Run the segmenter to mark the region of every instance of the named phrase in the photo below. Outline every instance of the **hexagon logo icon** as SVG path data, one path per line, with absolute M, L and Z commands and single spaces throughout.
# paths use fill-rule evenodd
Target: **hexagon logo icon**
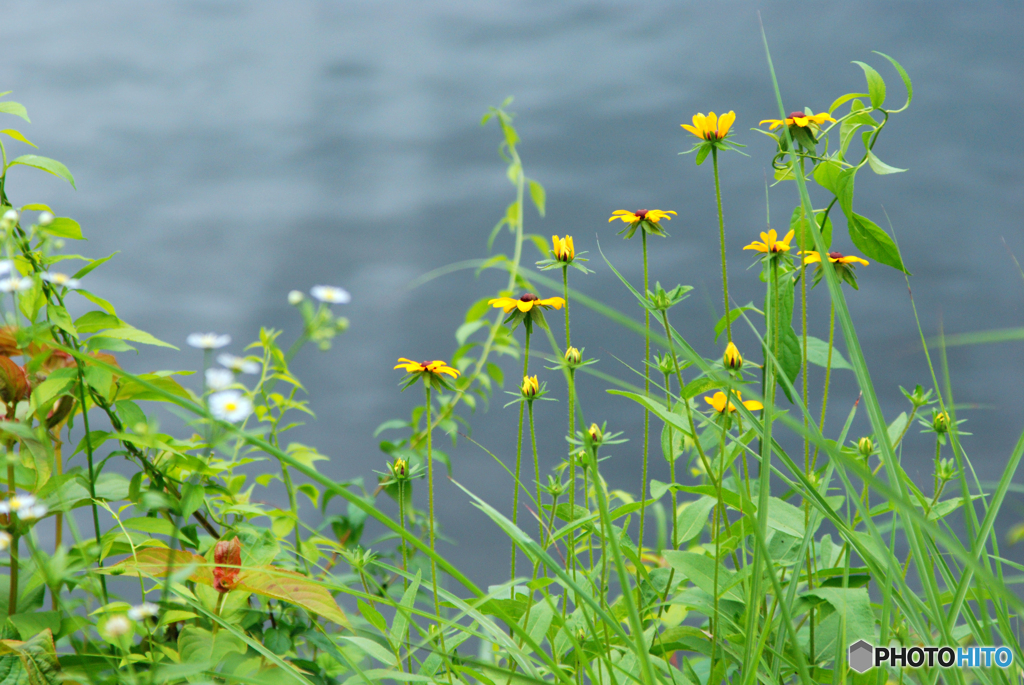
M 848 661 L 850 668 L 858 673 L 862 674 L 874 667 L 873 651 L 873 646 L 864 640 L 859 640 L 849 646 L 848 653 Z

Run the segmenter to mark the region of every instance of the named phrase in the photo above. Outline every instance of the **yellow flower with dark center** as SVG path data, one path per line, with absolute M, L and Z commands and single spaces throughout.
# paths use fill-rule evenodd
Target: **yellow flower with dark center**
M 773 253 L 788 252 L 790 249 L 790 242 L 794 235 L 794 231 L 790 230 L 783 239 L 777 240 L 777 233 L 774 229 L 770 229 L 767 233 L 761 232 L 760 234 L 762 241 L 754 241 L 742 249 L 747 250 L 753 250 L 764 253 Z
M 592 423 L 588 430 L 588 433 L 592 441 L 596 442 L 600 442 L 603 437 L 603 432 L 600 426 L 596 423 Z
M 759 125 L 770 124 L 769 130 L 773 130 L 785 124 L 787 126 L 796 126 L 801 128 L 805 128 L 812 124 L 821 125 L 827 121 L 836 122 L 828 113 L 822 113 L 809 115 L 802 112 L 792 112 L 787 118 L 783 120 L 768 119 L 760 121 Z
M 714 408 L 718 413 L 724 413 L 726 408 L 726 394 L 720 391 L 715 393 L 712 397 L 704 396 L 704 400 Z M 743 401 L 740 391 L 735 391 L 735 396 L 737 400 L 741 401 L 744 407 L 751 411 L 763 409 L 763 405 L 759 402 L 755 400 L 751 400 Z M 728 401 L 728 412 L 736 412 L 736 407 L 732 401 Z
M 520 389 L 523 396 L 527 398 L 532 398 L 536 396 L 539 391 L 539 384 L 537 376 L 524 376 Z
M 848 256 L 836 251 L 827 253 L 828 258 L 831 263 L 849 264 L 854 263 L 858 263 L 865 266 L 870 265 L 868 261 L 860 257 L 850 255 Z M 799 253 L 805 255 L 803 260 L 804 264 L 821 263 L 821 257 L 818 251 L 803 251 Z
M 737 370 L 741 368 L 743 364 L 743 359 L 736 346 L 733 342 L 729 342 L 726 348 L 723 358 L 723 363 L 725 367 L 733 370 Z
M 707 141 L 719 141 L 726 137 L 736 117 L 735 112 L 731 111 L 718 117 L 713 111 L 706 116 L 701 113 L 695 114 L 692 119 L 693 125 L 681 124 L 683 128 L 697 137 Z
M 552 251 L 557 261 L 567 263 L 572 262 L 575 257 L 575 251 L 572 237 L 567 235 L 563 239 L 556 235 L 552 235 L 553 250 Z
M 609 218 L 609 222 L 619 219 L 628 224 L 640 221 L 645 220 L 655 223 L 665 220 L 671 220 L 672 216 L 678 213 L 673 211 L 639 209 L 632 212 L 620 209 L 613 212 L 612 216 Z
M 418 362 L 405 358 L 399 358 L 397 365 L 392 368 L 397 369 L 403 369 L 411 374 L 428 374 L 434 376 L 445 374 L 457 379 L 460 374 L 458 370 L 448 366 L 446 362 L 439 360 Z
M 488 304 L 495 308 L 502 308 L 506 314 L 516 309 L 526 314 L 536 307 L 540 307 L 560 309 L 565 303 L 564 299 L 560 297 L 554 297 L 542 299 L 531 293 L 525 293 L 518 299 L 507 297 L 500 297 L 489 300 Z

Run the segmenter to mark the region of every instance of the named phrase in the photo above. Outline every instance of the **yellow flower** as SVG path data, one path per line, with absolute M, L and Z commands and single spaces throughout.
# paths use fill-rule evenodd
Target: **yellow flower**
M 525 293 L 518 299 L 507 297 L 500 297 L 489 300 L 488 304 L 495 308 L 502 308 L 506 314 L 518 308 L 519 312 L 528 313 L 535 307 L 551 307 L 559 310 L 565 303 L 564 299 L 560 297 L 554 297 L 542 299 L 531 293 Z
M 729 342 L 726 348 L 723 358 L 723 362 L 725 367 L 733 370 L 737 370 L 741 368 L 743 364 L 743 359 L 734 343 Z
M 567 235 L 563 239 L 556 235 L 552 235 L 553 251 L 556 261 L 568 263 L 574 260 L 575 254 L 574 246 L 572 237 Z
M 663 220 L 671 220 L 672 216 L 678 214 L 674 211 L 670 211 L 640 209 L 633 212 L 625 210 L 616 210 L 610 218 L 609 222 L 619 219 L 628 224 L 644 220 L 654 223 L 657 223 Z
M 760 122 L 759 125 L 770 124 L 769 130 L 774 130 L 784 124 L 788 126 L 796 126 L 804 128 L 812 124 L 820 125 L 828 121 L 834 122 L 835 120 L 827 113 L 822 113 L 810 115 L 800 112 L 793 112 L 784 120 L 767 119 Z
M 710 404 L 717 412 L 724 413 L 726 405 L 726 394 L 720 391 L 711 397 L 705 396 L 704 400 Z M 749 411 L 754 411 L 763 409 L 763 405 L 759 402 L 754 400 L 742 401 L 742 397 L 740 391 L 735 391 L 735 395 Z M 736 408 L 731 400 L 728 404 L 728 412 L 735 412 Z
M 520 389 L 523 396 L 527 398 L 532 398 L 536 396 L 539 391 L 539 383 L 536 375 L 532 376 L 524 376 Z
M 828 258 L 831 263 L 838 263 L 842 264 L 859 263 L 865 266 L 869 265 L 868 261 L 860 257 L 854 256 L 844 256 L 841 252 L 834 251 L 828 253 Z M 803 251 L 798 254 L 804 254 L 803 264 L 821 263 L 821 255 L 816 251 Z
M 717 141 L 725 138 L 737 116 L 731 111 L 718 117 L 713 111 L 706 116 L 700 112 L 692 117 L 693 125 L 682 124 L 683 129 L 706 141 Z
M 599 425 L 595 423 L 592 423 L 588 430 L 589 435 L 591 439 L 595 442 L 600 442 L 603 437 L 603 431 Z
M 403 369 L 411 374 L 429 374 L 435 376 L 442 374 L 447 374 L 453 378 L 457 378 L 461 372 L 447 365 L 445 361 L 439 360 L 419 362 L 404 358 L 399 358 L 398 363 L 393 369 Z
M 747 250 L 754 250 L 764 253 L 773 253 L 788 252 L 790 249 L 790 242 L 794 235 L 794 231 L 790 230 L 782 240 L 777 240 L 777 233 L 774 229 L 770 229 L 767 233 L 763 232 L 759 233 L 763 242 L 759 241 L 754 241 L 742 249 Z

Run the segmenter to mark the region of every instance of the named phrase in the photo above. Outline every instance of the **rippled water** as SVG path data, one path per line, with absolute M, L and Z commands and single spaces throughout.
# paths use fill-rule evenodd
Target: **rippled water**
M 89 277 L 91 289 L 116 302 L 124 319 L 178 345 L 193 329 L 229 332 L 236 352 L 265 325 L 296 331 L 297 318 L 285 302 L 286 291 L 329 282 L 350 289 L 352 330 L 328 353 L 305 352 L 297 361 L 319 419 L 295 435 L 333 457 L 322 469 L 340 479 L 371 476 L 384 465 L 372 429 L 384 419 L 404 415 L 416 398 L 396 392 L 395 357 L 438 357 L 454 351 L 453 331 L 471 301 L 501 286 L 497 275 L 454 274 L 410 291 L 408 282 L 435 267 L 485 254 L 487 234 L 512 196 L 496 153 L 498 131 L 477 126 L 483 110 L 513 93 L 527 174 L 548 186 L 548 217 L 528 216 L 528 230 L 544 235 L 569 232 L 596 258 L 598 245 L 632 280 L 640 277 L 639 245 L 620 241 L 605 221 L 611 209 L 648 206 L 679 210 L 668 240 L 657 241 L 651 260 L 652 279 L 696 286 L 695 296 L 675 311 L 683 332 L 709 357 L 718 351 L 709 334 L 720 292 L 711 170 L 676 154 L 691 144 L 679 125 L 697 111 L 734 109 L 750 159 L 728 155 L 722 167 L 733 295 L 740 303 L 761 298 L 761 287 L 740 248 L 765 224 L 764 181 L 771 141 L 746 130 L 776 111 L 759 31 L 757 3 L 462 3 L 293 2 L 12 3 L 5 7 L 3 88 L 28 107 L 34 123 L 25 131 L 44 153 L 67 162 L 78 182 L 78 192 L 32 171 L 15 171 L 7 190 L 15 202 L 44 201 L 81 222 L 90 240 L 80 250 L 91 257 L 121 250 L 112 264 Z M 1020 228 L 1022 132 L 1018 125 L 1024 62 L 1020 6 L 904 3 L 766 3 L 760 9 L 788 108 L 824 108 L 839 94 L 864 88 L 854 59 L 873 62 L 889 80 L 892 101 L 903 98 L 899 81 L 873 49 L 899 58 L 915 80 L 912 109 L 894 118 L 876 152 L 906 175 L 858 178 L 857 208 L 884 226 L 888 215 L 914 277 L 911 284 L 926 334 L 1020 326 L 1023 281 L 1008 252 L 1024 254 Z M 982 481 L 997 479 L 1021 427 L 1022 344 L 950 349 L 952 383 L 973 436 L 964 441 Z M 905 282 L 892 270 L 872 264 L 849 303 L 888 416 L 903 410 L 898 385 L 929 384 Z M 481 582 L 500 579 L 506 562 L 505 542 L 453 486 L 442 484 L 439 499 L 445 531 L 460 545 L 445 551 Z M 638 490 L 641 416 L 635 407 L 603 394 L 603 383 L 586 381 L 586 415 L 633 435 L 605 469 L 613 486 Z M 629 377 L 612 355 L 637 365 L 640 342 L 580 308 L 574 313 L 574 337 L 613 374 Z M 457 479 L 507 509 L 509 478 L 482 451 L 464 441 L 451 453 Z M 515 414 L 498 397 L 491 412 L 474 417 L 475 437 L 507 461 L 512 455 Z M 641 313 L 602 262 L 576 284 L 637 318 Z M 200 355 L 149 350 L 122 362 L 131 369 L 196 367 Z M 557 462 L 563 405 L 551 405 L 539 433 L 545 465 Z M 913 434 L 905 455 L 907 468 L 928 487 L 932 445 Z M 833 392 L 833 431 L 857 395 L 851 377 L 840 375 Z M 792 187 L 777 187 L 770 196 L 773 223 L 784 226 L 796 199 Z M 999 528 L 1023 517 L 1019 494 L 1013 494 Z M 824 336 L 823 298 L 815 297 L 811 331 Z M 652 476 L 665 479 L 665 466 L 655 463 Z M 852 433 L 868 430 L 862 415 Z

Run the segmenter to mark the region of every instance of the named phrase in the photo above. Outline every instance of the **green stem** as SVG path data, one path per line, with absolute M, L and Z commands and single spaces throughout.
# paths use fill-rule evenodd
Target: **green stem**
M 641 503 L 639 524 L 638 543 L 638 554 L 642 555 L 643 551 L 645 520 L 646 498 L 647 494 L 650 410 L 644 408 L 644 427 L 641 487 L 640 492 Z M 650 326 L 650 311 L 645 308 L 645 360 L 644 364 L 645 386 L 645 396 L 650 397 L 650 349 L 651 345 Z M 649 289 L 647 239 L 647 230 L 641 230 L 642 238 L 643 266 L 643 280 L 644 294 L 646 297 Z M 641 571 L 640 566 L 637 566 L 637 585 L 639 589 Z
M 512 520 L 513 526 L 517 525 L 521 467 L 522 439 L 525 406 L 520 402 L 517 436 L 516 465 L 513 487 Z M 526 327 L 524 350 L 523 378 L 527 377 L 528 371 L 530 343 L 530 329 Z M 511 568 L 510 581 L 514 581 L 516 574 L 517 545 L 513 539 L 511 550 Z
M 826 376 L 824 385 L 822 407 L 819 430 L 823 435 L 829 394 L 831 369 L 831 364 L 833 356 L 834 345 L 835 321 L 835 305 L 831 302 L 830 313 L 830 328 L 826 369 Z M 816 462 L 820 446 L 816 446 L 811 465 L 813 471 L 816 467 Z
M 429 513 L 428 524 L 430 548 L 432 553 L 431 564 L 432 591 L 436 616 L 438 621 L 438 630 L 443 657 L 448 663 L 449 657 L 445 644 L 443 620 L 440 614 L 436 564 L 435 529 L 434 482 L 433 472 L 432 447 L 431 410 L 432 402 L 430 385 L 424 380 L 425 397 L 426 405 L 427 444 L 428 486 L 428 505 Z M 451 666 L 449 662 L 447 670 L 448 683 L 452 683 L 451 672 Z
M 297 562 L 301 562 L 304 566 L 307 574 L 310 572 L 309 563 L 302 553 L 302 544 L 300 532 L 301 526 L 298 517 L 298 507 L 295 488 L 287 465 L 281 463 L 283 481 L 286 487 L 290 509 L 297 519 L 295 523 L 294 537 L 295 547 L 295 557 Z
M 84 439 L 87 457 L 88 479 L 88 485 L 91 503 L 91 507 L 97 551 L 97 565 L 101 568 L 103 567 L 102 552 L 102 539 L 98 516 L 98 507 L 96 501 L 94 459 L 88 415 L 88 405 L 86 401 L 86 395 L 83 363 L 77 359 L 78 384 L 85 435 Z M 104 605 L 109 602 L 104 574 L 100 573 L 99 578 L 102 598 Z
M 727 342 L 732 342 L 728 286 L 724 221 L 720 185 L 717 149 L 713 147 L 712 152 L 716 198 L 719 227 L 720 247 L 722 274 L 723 293 L 727 338 Z
M 535 432 L 533 406 L 533 400 L 527 400 L 529 420 L 529 425 L 536 483 L 537 499 L 536 503 L 539 529 L 539 534 L 538 541 L 543 549 L 545 546 L 545 534 L 543 518 L 542 497 L 542 487 L 540 475 L 539 459 Z M 542 567 L 539 563 L 538 569 Z

